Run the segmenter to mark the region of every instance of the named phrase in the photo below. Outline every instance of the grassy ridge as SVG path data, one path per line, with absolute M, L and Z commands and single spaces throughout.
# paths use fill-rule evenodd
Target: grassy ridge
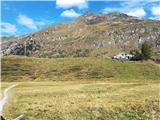
M 132 63 L 122 63 L 122 62 L 105 59 L 99 58 L 52 58 L 54 59 L 44 58 L 23 57 L 13 56 L 9 56 L 7 57 L 3 57 L 2 60 L 2 81 L 13 81 L 26 80 L 24 79 L 31 80 L 43 81 L 46 80 L 68 80 L 89 79 L 93 79 L 91 80 L 98 79 L 125 79 L 127 80 L 132 79 L 137 80 L 135 79 L 142 80 L 140 79 L 147 80 L 149 79 L 154 80 L 159 80 L 160 78 L 160 66 L 157 64 L 151 61 L 138 62 Z

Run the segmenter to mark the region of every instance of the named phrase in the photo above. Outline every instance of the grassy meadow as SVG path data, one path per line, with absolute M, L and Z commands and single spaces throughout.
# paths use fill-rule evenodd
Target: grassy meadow
M 155 63 L 152 61 L 148 61 L 128 63 L 99 58 L 58 58 L 54 59 L 26 57 L 11 56 L 2 58 L 2 83 L 1 81 L 2 91 L 9 85 L 18 83 L 18 85 L 9 92 L 9 99 L 3 111 L 3 115 L 10 120 L 19 116 L 20 115 L 24 115 L 23 120 L 160 120 L 160 106 L 160 65 Z
M 156 81 L 144 82 L 139 82 L 135 81 L 129 82 L 107 81 L 54 81 L 52 82 L 20 82 L 18 86 L 13 89 L 10 93 L 10 98 L 3 111 L 4 115 L 10 120 L 20 115 L 24 115 L 24 120 L 84 120 L 158 120 L 159 118 L 160 107 L 159 104 L 159 87 L 160 83 Z M 2 83 L 2 87 L 5 83 Z

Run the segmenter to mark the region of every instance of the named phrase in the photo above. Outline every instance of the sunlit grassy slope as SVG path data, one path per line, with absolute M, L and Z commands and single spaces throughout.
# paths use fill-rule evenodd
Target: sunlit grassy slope
M 159 115 L 160 110 L 159 101 L 159 87 L 160 83 L 157 81 L 143 81 L 120 81 L 63 81 L 41 82 L 22 82 L 17 86 L 10 91 L 10 98 L 5 107 L 3 111 L 3 115 L 9 120 L 13 120 L 13 119 L 20 115 L 24 115 L 23 120 L 159 120 L 160 116 Z M 2 86 L 7 84 L 2 83 Z M 11 82 L 7 83 L 10 84 Z
M 160 80 L 160 66 L 157 64 L 151 61 L 138 62 L 132 63 L 124 63 L 119 61 L 115 61 L 101 58 L 51 58 L 53 59 L 45 58 L 21 57 L 17 56 L 16 56 L 10 56 L 6 57 L 2 57 L 2 81 L 27 81 L 31 80 L 40 81 L 46 81 L 50 80 L 54 81 L 65 80 L 83 80 L 87 79 L 92 80 L 99 80 L 106 79 L 111 80 L 115 79 L 124 80 Z

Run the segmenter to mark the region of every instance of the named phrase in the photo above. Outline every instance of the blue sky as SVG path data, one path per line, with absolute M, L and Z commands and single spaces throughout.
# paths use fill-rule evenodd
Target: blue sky
M 20 0 L 14 1 L 10 0 L 6 1 L 2 0 L 1 5 L 1 23 L 0 21 L 1 29 L 1 36 L 17 36 L 35 32 L 48 26 L 54 24 L 58 24 L 56 23 L 71 21 L 77 18 L 81 15 L 87 12 L 100 13 L 121 12 L 144 19 L 149 19 L 160 20 L 160 0 L 98 0 L 63 0 L 41 1 L 35 1 L 37 0 L 31 1 L 24 1 Z

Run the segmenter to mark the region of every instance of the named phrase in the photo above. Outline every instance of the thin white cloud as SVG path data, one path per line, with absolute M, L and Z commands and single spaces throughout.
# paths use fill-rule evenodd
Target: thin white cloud
M 10 34 L 14 34 L 18 31 L 17 30 L 16 26 L 10 23 L 6 22 L 2 22 L 0 25 L 1 25 L 1 32 L 4 33 Z
M 20 14 L 21 15 L 18 15 L 17 23 L 18 21 L 18 23 L 27 27 L 33 30 L 36 30 L 37 28 L 36 22 L 31 18 L 28 17 L 24 15 Z
M 122 1 L 120 2 L 120 6 L 118 7 L 107 7 L 102 10 L 104 12 L 102 13 L 117 12 L 121 12 L 131 16 L 133 16 L 141 18 L 145 17 L 147 13 L 146 12 L 144 8 L 146 8 L 151 1 L 147 0 L 149 1 L 141 0 L 131 0 L 133 1 L 129 0 L 131 1 L 127 0 Z
M 36 30 L 42 27 L 43 26 L 47 25 L 52 24 L 54 23 L 53 19 L 47 18 L 42 18 L 34 20 L 31 18 L 25 15 L 20 14 L 19 16 L 18 14 L 18 17 L 17 22 L 22 25 L 30 29 L 35 30 Z
M 146 17 L 148 13 L 145 11 L 147 10 L 149 11 L 150 10 L 152 14 L 147 16 L 150 16 L 149 19 L 158 20 L 160 20 L 160 1 L 158 0 L 133 0 L 131 1 L 128 0 L 124 1 L 126 0 L 122 1 L 121 2 L 119 7 L 107 7 L 102 10 L 103 13 L 116 12 L 121 12 L 129 15 L 134 16 L 141 18 L 142 18 Z M 157 3 L 152 3 L 154 2 L 159 2 Z
M 47 25 L 52 24 L 55 22 L 52 18 L 39 18 L 41 19 L 37 19 L 35 22 L 37 26 L 43 26 Z
M 105 8 L 104 10 L 103 8 L 103 13 L 118 12 L 116 11 L 124 13 L 131 16 L 142 18 L 147 15 L 146 14 L 146 13 L 144 9 L 142 8 L 135 8 L 128 10 L 129 9 L 119 8 Z
M 119 8 L 110 8 L 106 7 L 108 8 L 104 8 L 102 12 L 104 13 L 108 13 L 113 12 L 120 11 Z
M 160 16 L 153 16 L 155 17 L 151 17 L 148 19 L 155 20 L 160 20 Z
M 37 21 L 36 24 L 42 26 L 44 26 L 46 23 L 42 21 Z
M 128 11 L 130 12 L 125 13 L 128 15 L 137 17 L 142 18 L 147 15 L 146 14 L 146 13 L 144 9 L 142 8 L 137 8 L 139 9 L 135 9 Z
M 57 7 L 64 8 L 62 9 L 67 9 L 72 7 L 76 7 L 80 9 L 87 8 L 88 7 L 87 0 L 56 0 L 56 3 Z
M 66 10 L 61 13 L 61 16 L 64 17 L 75 18 L 80 16 L 82 14 L 80 14 L 76 12 L 72 9 L 68 10 Z
M 150 19 L 155 20 L 160 20 L 160 6 L 153 6 L 151 10 L 153 16 L 151 17 L 150 18 Z
M 152 7 L 152 14 L 158 16 L 160 16 L 160 6 L 155 6 L 157 7 Z

